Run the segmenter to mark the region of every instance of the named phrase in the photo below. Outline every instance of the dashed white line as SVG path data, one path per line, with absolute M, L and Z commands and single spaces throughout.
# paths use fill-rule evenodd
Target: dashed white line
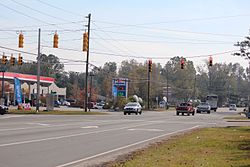
M 80 127 L 84 129 L 99 128 L 99 126 L 86 126 L 84 127 Z
M 111 150 L 98 154 L 88 157 L 74 161 L 64 164 L 56 166 L 57 167 L 64 167 L 72 165 L 86 161 L 94 158 L 108 154 L 114 152 L 124 149 L 134 146 L 144 143 L 157 139 L 167 136 L 182 132 L 184 132 L 190 130 L 195 129 L 199 127 L 199 125 L 195 126 L 193 126 L 193 127 L 180 130 L 168 133 L 161 135 L 148 139 L 141 141 L 128 145 L 121 147 Z
M 26 123 L 30 125 L 34 125 L 47 126 L 48 127 L 52 125 L 49 124 L 41 123 Z
M 118 128 L 109 129 L 96 131 L 81 133 L 74 134 L 61 136 L 52 137 L 40 139 L 29 140 L 17 142 L 10 143 L 0 144 L 0 147 L 12 146 L 15 145 L 26 144 L 38 142 L 53 140 L 56 140 L 66 138 L 81 136 L 90 134 L 94 134 L 106 132 L 119 130 L 132 128 L 142 126 L 151 125 L 156 123 L 143 123 L 145 124 L 140 124 L 134 125 Z
M 0 117 L 0 119 L 4 119 L 13 118 L 24 117 L 24 115 L 10 115 L 6 116 Z
M 159 129 L 128 129 L 128 131 L 145 131 L 156 132 L 160 132 L 165 130 Z

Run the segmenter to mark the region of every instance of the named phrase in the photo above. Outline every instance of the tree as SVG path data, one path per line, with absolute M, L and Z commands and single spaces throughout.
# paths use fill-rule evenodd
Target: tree
M 171 87 L 172 95 L 173 98 L 176 98 L 176 100 L 187 100 L 192 98 L 193 96 L 194 86 L 196 71 L 195 69 L 192 61 L 189 61 L 185 59 L 185 65 L 184 69 L 181 69 L 180 62 L 182 58 L 177 56 L 170 59 L 166 64 L 163 70 L 163 76 L 164 74 L 167 80 L 168 78 L 168 85 Z
M 234 53 L 233 55 L 238 56 L 246 57 L 246 59 L 250 59 L 250 51 L 249 53 L 250 45 L 250 37 L 246 37 L 246 40 L 245 40 L 241 42 L 236 42 L 238 43 L 234 45 L 241 48 L 240 49 L 239 52 Z
M 97 69 L 96 67 L 94 70 L 95 76 L 94 76 L 97 89 L 98 88 L 100 89 L 96 90 L 100 93 L 100 95 L 104 96 L 108 98 L 111 98 L 112 96 L 112 79 L 117 77 L 117 64 L 114 62 L 106 62 L 102 69 L 101 67 Z

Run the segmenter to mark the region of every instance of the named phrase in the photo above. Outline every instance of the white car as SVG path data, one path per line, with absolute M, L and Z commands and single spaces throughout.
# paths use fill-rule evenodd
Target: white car
M 70 102 L 69 102 L 65 100 L 65 101 L 62 102 L 62 105 L 69 106 L 70 106 Z
M 211 108 L 209 104 L 205 102 L 201 102 L 197 107 L 196 113 L 207 112 L 209 115 Z
M 229 110 L 233 110 L 236 111 L 237 109 L 236 104 L 230 104 L 229 109 Z
M 137 102 L 130 102 L 126 104 L 124 108 L 124 115 L 128 114 L 129 116 L 131 113 L 135 113 L 137 116 L 138 112 L 140 115 L 142 113 L 142 109 L 141 105 Z
M 104 104 L 98 103 L 97 103 L 92 107 L 95 109 L 103 109 Z

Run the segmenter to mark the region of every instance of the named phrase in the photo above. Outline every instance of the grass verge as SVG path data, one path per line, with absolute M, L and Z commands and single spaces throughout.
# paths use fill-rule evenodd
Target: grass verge
M 106 115 L 109 113 L 99 112 L 92 112 L 76 111 L 63 111 L 59 110 L 47 111 L 41 111 L 37 112 L 34 110 L 18 110 L 12 109 L 14 110 L 9 110 L 8 113 L 11 114 L 32 114 L 49 115 Z
M 177 136 L 165 141 L 160 142 L 156 144 L 151 145 L 149 148 L 134 152 L 121 158 L 116 162 L 112 162 L 105 165 L 111 167 L 250 167 L 250 126 L 247 127 L 239 127 L 217 128 L 210 128 L 202 129 L 183 135 Z
M 240 115 L 239 116 L 235 116 L 225 117 L 222 119 L 235 120 L 249 120 L 246 116 Z

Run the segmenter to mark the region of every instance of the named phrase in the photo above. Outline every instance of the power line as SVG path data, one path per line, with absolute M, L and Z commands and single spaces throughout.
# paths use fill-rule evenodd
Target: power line
M 31 10 L 46 16 L 56 19 L 64 20 L 65 21 L 69 21 L 67 20 L 66 20 L 62 18 L 57 17 L 44 12 L 38 10 L 28 6 L 29 5 L 25 5 L 22 3 L 18 2 L 14 0 L 10 0 L 13 2 L 19 5 Z
M 116 27 L 127 26 L 133 26 L 148 25 L 161 24 L 172 23 L 185 22 L 202 21 L 212 20 L 223 19 L 234 18 L 239 17 L 243 17 L 250 16 L 250 14 L 241 14 L 237 15 L 231 15 L 225 16 L 209 17 L 198 18 L 184 19 L 179 19 L 179 20 L 177 19 L 168 21 L 156 22 L 141 23 L 137 24 L 122 24 L 116 23 L 105 21 L 92 20 L 92 22 L 98 22 L 106 24 L 116 25 Z M 105 27 L 108 28 L 115 28 L 114 26 L 112 27 Z
M 78 15 L 80 15 L 80 14 L 72 12 L 73 11 L 69 11 L 65 9 L 61 8 L 57 6 L 55 6 L 53 5 L 40 0 L 36 0 L 39 2 L 45 5 L 58 10 L 68 13 L 75 16 L 82 17 Z
M 132 58 L 145 59 L 158 59 L 162 60 L 167 59 L 171 59 L 173 56 L 156 57 L 139 56 L 135 56 L 126 54 L 106 53 L 108 52 L 106 52 L 90 51 L 90 53 L 91 53 L 99 55 L 104 55 L 120 57 L 128 58 L 128 57 Z M 191 59 L 194 58 L 207 57 L 212 55 L 213 56 L 221 55 L 229 53 L 232 53 L 237 51 L 239 50 L 232 50 L 230 51 L 220 52 L 209 54 L 200 55 L 192 56 L 188 56 L 184 57 L 187 58 Z M 58 49 L 71 51 L 78 52 L 82 53 L 82 51 L 77 49 L 63 48 L 56 48 Z M 53 48 L 50 46 L 44 46 L 42 47 Z
M 83 29 L 57 29 L 57 31 L 64 32 L 77 32 L 85 30 Z M 10 29 L 12 30 L 6 29 L 0 29 L 0 31 L 5 32 L 18 32 L 21 30 L 15 29 Z M 22 32 L 37 32 L 37 30 L 35 29 L 31 30 L 33 29 L 25 29 L 27 30 L 23 29 L 22 28 Z M 45 32 L 53 32 L 56 30 L 54 29 L 45 29 L 41 31 Z
M 49 23 L 44 21 L 37 18 L 36 18 L 24 13 L 10 7 L 1 3 L 0 4 L 1 5 L 10 10 L 22 15 L 32 19 L 38 21 L 42 22 L 46 24 L 51 24 Z
M 213 33 L 207 32 L 196 32 L 184 30 L 178 30 L 163 28 L 157 28 L 144 26 L 138 25 L 129 25 L 123 24 L 119 24 L 117 25 L 130 26 L 134 28 L 138 28 L 150 30 L 160 30 L 172 32 L 185 33 L 193 34 L 204 35 L 220 36 L 235 37 L 243 37 L 242 35 L 228 34 Z M 116 24 L 115 22 L 114 24 Z
M 178 40 L 184 40 L 191 41 L 189 40 L 196 41 L 211 42 L 225 43 L 229 41 L 213 41 L 209 40 L 197 39 L 192 38 L 188 39 L 189 38 L 184 38 L 168 37 L 163 36 L 151 35 L 145 34 L 131 33 L 116 31 L 105 31 L 107 32 L 117 34 L 123 35 L 134 36 L 148 37 L 153 38 L 171 39 Z M 95 29 L 92 31 L 99 31 L 101 30 L 97 30 Z
M 22 26 L 8 27 L 3 27 L 3 29 L 21 29 L 25 28 L 40 27 L 52 26 L 57 25 L 63 25 L 74 24 L 83 23 L 83 21 L 72 21 L 68 22 L 56 23 L 45 24 L 37 25 L 32 25 Z
M 127 39 L 115 39 L 117 41 L 131 42 L 146 43 L 166 43 L 181 44 L 179 43 L 188 44 L 232 44 L 232 42 L 208 42 L 206 43 L 202 42 L 204 43 L 198 42 L 183 42 L 177 41 L 179 42 L 169 41 L 163 41 L 147 40 L 143 40 Z M 91 39 L 99 39 L 112 41 L 114 39 L 103 38 L 96 38 L 92 37 Z M 194 39 L 188 39 L 191 41 L 197 41 Z M 182 39 L 185 40 L 187 39 Z M 201 40 L 196 40 L 199 41 Z
M 33 55 L 37 56 L 37 54 L 29 52 L 19 50 L 10 48 L 8 47 L 0 46 L 0 48 L 13 51 L 20 53 L 25 53 L 26 54 Z
M 102 31 L 103 32 L 112 39 L 114 40 L 112 41 L 115 41 L 121 45 L 119 42 L 120 41 L 117 41 L 110 36 L 106 31 L 102 30 L 99 31 Z M 133 54 L 138 54 L 136 53 L 133 51 L 132 51 L 126 47 L 124 46 L 123 46 L 127 51 Z M 93 25 L 97 27 L 99 29 L 99 28 L 94 22 Z M 113 45 L 112 42 L 111 44 Z M 105 39 L 104 38 L 104 40 L 105 40 Z M 117 48 L 117 47 L 116 46 L 116 48 Z M 119 48 L 119 50 L 120 50 L 120 49 Z

